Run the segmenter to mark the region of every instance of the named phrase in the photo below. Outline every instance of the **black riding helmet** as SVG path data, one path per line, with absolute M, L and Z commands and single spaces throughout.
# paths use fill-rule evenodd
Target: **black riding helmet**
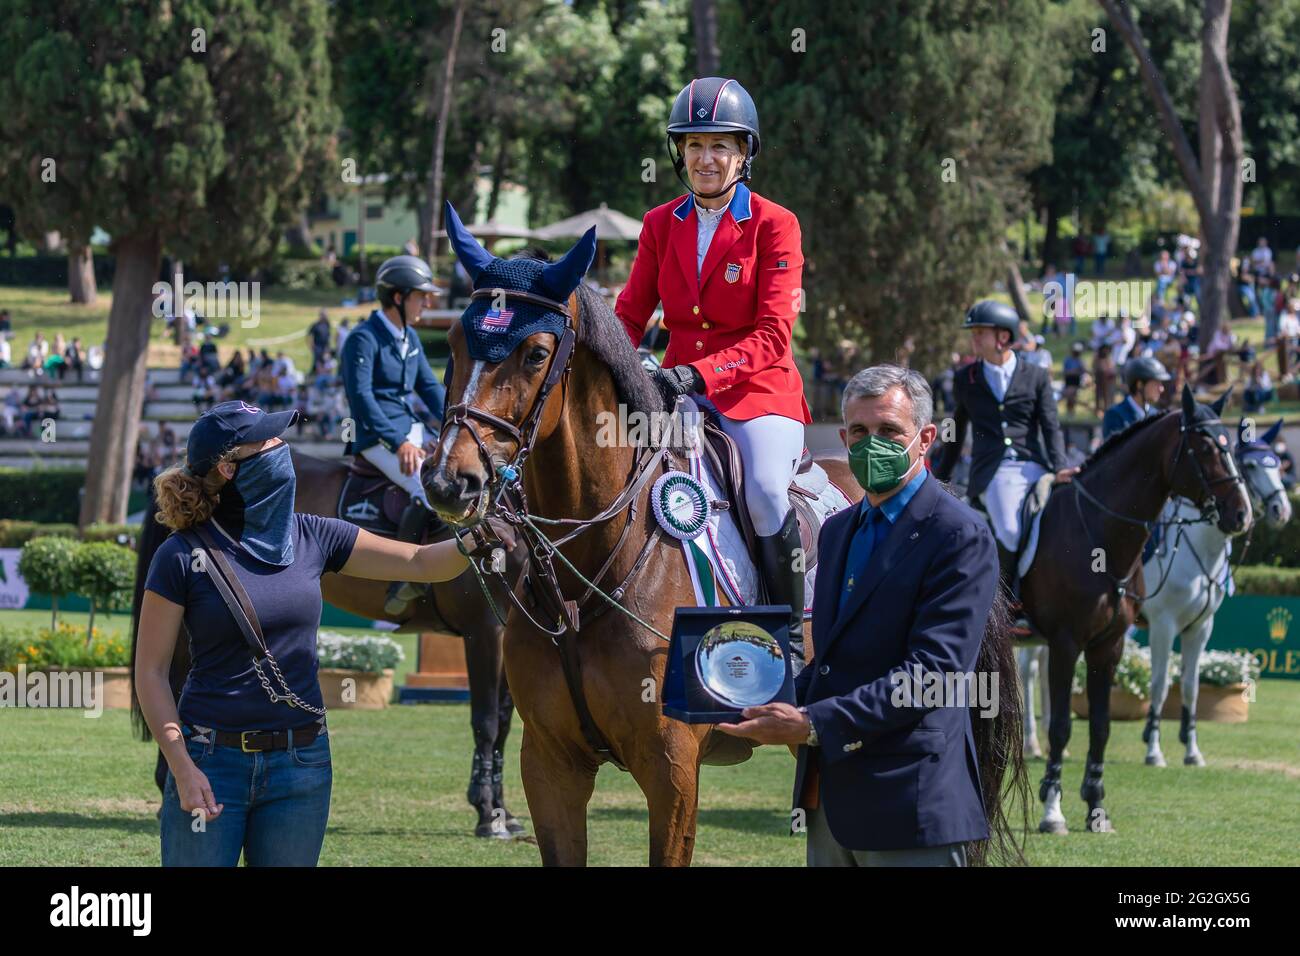
M 719 132 L 740 134 L 745 137 L 748 147 L 738 181 L 749 181 L 751 174 L 751 165 L 761 146 L 757 110 L 749 93 L 733 78 L 705 77 L 692 80 L 677 96 L 672 107 L 667 128 L 668 151 L 678 177 L 693 194 L 705 198 L 713 198 L 724 194 L 736 184 L 731 182 L 717 192 L 710 194 L 697 193 L 683 174 L 684 160 L 676 146 L 681 136 L 693 132 Z
M 983 300 L 973 305 L 966 314 L 962 329 L 985 327 L 1007 330 L 1010 334 L 1012 343 L 1018 338 L 1020 325 L 1019 315 L 1012 306 L 993 300 Z
M 399 255 L 383 262 L 376 273 L 376 289 L 380 302 L 385 308 L 395 306 L 394 295 L 400 292 L 404 298 L 412 291 L 436 292 L 431 269 L 423 259 L 410 255 Z
M 1123 377 L 1126 388 L 1132 391 L 1139 383 L 1153 380 L 1164 382 L 1170 381 L 1171 377 L 1161 362 L 1150 356 L 1143 356 L 1131 359 L 1125 363 L 1123 370 Z

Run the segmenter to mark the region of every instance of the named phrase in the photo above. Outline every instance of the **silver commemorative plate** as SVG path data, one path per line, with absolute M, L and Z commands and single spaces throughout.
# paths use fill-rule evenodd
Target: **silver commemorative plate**
M 695 655 L 696 672 L 702 686 L 716 699 L 731 707 L 742 708 L 769 703 L 778 695 L 785 681 L 785 666 L 782 649 L 777 639 L 758 625 L 744 621 L 729 621 L 717 625 L 707 631 L 701 640 Z

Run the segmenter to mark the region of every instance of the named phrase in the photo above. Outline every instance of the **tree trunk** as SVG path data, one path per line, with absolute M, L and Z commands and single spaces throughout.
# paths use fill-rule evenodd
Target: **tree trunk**
M 443 172 L 447 126 L 451 111 L 452 91 L 456 60 L 467 0 L 457 0 L 450 41 L 446 55 L 440 102 L 437 118 L 433 153 L 430 173 L 426 186 L 427 208 L 421 222 L 420 248 L 421 256 L 427 261 L 432 261 L 434 252 L 434 235 L 440 222 L 443 191 Z
M 1059 238 L 1059 215 L 1055 202 L 1047 204 L 1046 212 L 1045 234 L 1042 249 L 1042 261 L 1044 272 L 1048 263 L 1057 264 L 1056 255 Z
M 78 523 L 83 527 L 94 522 L 124 523 L 145 388 L 147 355 L 152 317 L 152 288 L 161 266 L 161 241 L 157 235 L 127 236 L 115 242 L 116 266 L 104 359 L 92 430 L 85 491 Z
M 315 249 L 312 242 L 306 208 L 299 212 L 298 222 L 287 230 L 286 239 L 294 254 L 303 258 L 307 258 L 315 255 Z
M 492 182 L 488 202 L 487 219 L 491 220 L 495 218 L 499 202 L 501 187 L 507 174 L 506 168 L 509 151 L 509 139 L 504 130 L 499 135 L 498 146 L 493 164 Z
M 87 244 L 78 250 L 70 245 L 68 255 L 68 278 L 71 303 L 92 306 L 96 304 L 97 294 L 94 271 L 93 249 Z
M 720 53 L 717 36 L 717 13 L 715 0 L 693 0 L 693 20 L 697 62 L 697 77 L 716 76 L 720 71 Z
M 1154 62 L 1140 30 L 1117 0 L 1097 0 L 1138 60 L 1141 77 L 1154 103 L 1161 127 L 1171 144 L 1186 185 L 1197 206 L 1204 242 L 1198 339 L 1204 350 L 1225 313 L 1231 281 L 1230 261 L 1238 240 L 1242 191 L 1241 159 L 1243 154 L 1240 106 L 1228 67 L 1227 46 L 1231 0 L 1205 0 L 1203 9 L 1201 70 L 1199 92 L 1199 162 L 1176 111 L 1161 72 Z
M 1014 255 L 1010 254 L 1007 279 L 1008 290 L 1013 304 L 1021 320 L 1030 324 L 1030 334 L 1034 333 L 1030 307 L 1023 288 L 1024 282 Z
M 1198 341 L 1204 351 L 1221 322 L 1227 321 L 1229 296 L 1232 288 L 1231 259 L 1237 247 L 1243 186 L 1241 161 L 1244 154 L 1239 103 L 1228 69 L 1227 46 L 1231 0 L 1206 0 L 1202 33 L 1202 58 L 1199 97 L 1200 160 L 1204 193 L 1208 200 L 1210 216 L 1201 223 L 1206 252 L 1202 262 L 1202 294 L 1198 324 Z

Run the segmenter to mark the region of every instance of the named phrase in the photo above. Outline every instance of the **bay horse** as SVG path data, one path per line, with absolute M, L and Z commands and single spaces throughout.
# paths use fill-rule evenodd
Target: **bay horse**
M 429 593 L 409 603 L 406 613 L 396 618 L 383 611 L 388 583 L 327 573 L 321 577 L 322 599 L 338 608 L 369 620 L 389 620 L 400 632 L 451 631 L 465 638 L 474 749 L 467 799 L 477 812 L 476 836 L 513 838 L 525 829 L 504 804 L 504 746 L 510 729 L 514 708 L 503 665 L 502 641 L 504 628 L 474 576 L 468 572 L 455 580 L 433 584 Z M 290 449 L 296 477 L 295 511 L 335 518 L 340 495 L 350 467 L 343 461 L 323 460 Z M 150 487 L 150 499 L 139 538 L 132 629 L 132 683 L 134 679 L 135 639 L 145 580 L 152 556 L 171 531 L 155 520 L 157 509 Z M 190 668 L 188 639 L 178 639 L 170 672 L 172 691 L 178 698 Z M 523 568 L 523 550 L 507 543 L 505 574 L 513 579 Z M 132 688 L 132 714 L 138 737 L 147 741 L 151 737 Z M 167 767 L 160 750 L 154 776 L 161 792 Z M 499 585 L 494 598 L 499 605 L 507 599 Z M 443 529 L 434 539 L 449 538 L 451 529 Z
M 1181 408 L 1141 420 L 1106 440 L 1090 457 L 1070 482 L 1055 485 L 1042 513 L 1037 556 L 1020 583 L 1023 606 L 1035 632 L 1047 641 L 1049 652 L 1050 719 L 1048 763 L 1038 796 L 1045 806 L 1039 832 L 1063 834 L 1069 831 L 1060 808 L 1062 758 L 1071 731 L 1070 702 L 1075 664 L 1081 652 L 1086 657 L 1089 718 L 1089 750 L 1080 794 L 1088 807 L 1087 828 L 1094 833 L 1114 831 L 1103 804 L 1104 755 L 1110 729 L 1109 696 L 1126 631 L 1135 619 L 1144 589 L 1141 560 L 1142 550 L 1171 493 L 1191 500 L 1201 509 L 1205 523 L 1213 521 L 1225 535 L 1245 532 L 1251 520 L 1251 504 L 1232 455 L 1229 435 L 1219 419 L 1228 393 L 1210 406 L 1197 404 L 1190 389 L 1184 385 Z
M 674 608 L 696 603 L 679 544 L 661 533 L 648 505 L 650 482 L 679 452 L 667 446 L 600 441 L 598 423 L 603 415 L 664 415 L 664 402 L 607 302 L 583 284 L 545 291 L 567 311 L 564 335 L 542 330 L 525 337 L 499 362 L 470 361 L 463 326 L 458 322 L 448 332 L 453 364 L 443 433 L 422 474 L 429 501 L 446 521 L 470 527 L 488 513 L 519 522 L 530 545 L 529 567 L 512 596 L 505 637 L 506 671 L 524 724 L 521 775 L 544 865 L 585 865 L 588 851 L 587 810 L 600 764 L 608 761 L 630 772 L 647 800 L 650 865 L 686 866 L 692 857 L 696 832 L 700 766 L 748 760 L 753 746 L 715 732 L 711 725 L 692 725 L 665 718 L 660 703 Z M 1018 690 L 1004 607 L 1001 628 L 986 633 L 979 667 L 1000 672 L 1003 700 L 998 720 L 975 720 L 981 777 L 993 832 L 1007 831 L 1001 805 L 1010 766 L 1021 780 Z M 862 496 L 845 460 L 819 460 L 830 478 L 856 501 Z M 452 236 L 458 254 L 475 280 L 490 254 L 464 250 Z M 557 541 L 543 540 L 539 525 L 569 532 Z M 505 477 L 524 461 L 513 490 Z M 495 289 L 508 302 L 523 290 Z M 594 583 L 618 606 L 594 595 Z M 515 507 L 490 510 L 509 498 Z

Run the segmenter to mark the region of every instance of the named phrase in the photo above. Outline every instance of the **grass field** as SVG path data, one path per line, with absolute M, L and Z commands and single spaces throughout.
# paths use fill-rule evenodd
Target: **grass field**
M 1247 725 L 1200 724 L 1200 742 L 1210 766 L 1185 769 L 1175 732 L 1167 734 L 1168 769 L 1143 767 L 1139 723 L 1113 725 L 1106 773 L 1107 805 L 1118 832 L 1104 836 L 1083 832 L 1084 805 L 1078 798 L 1087 726 L 1076 719 L 1066 768 L 1064 809 L 1074 833 L 1063 837 L 1029 835 L 1027 856 L 1034 865 L 1294 865 L 1300 861 L 1300 741 L 1300 682 L 1263 681 Z M 540 863 L 535 845 L 473 838 L 474 815 L 463 799 L 471 755 L 467 705 L 398 706 L 383 712 L 338 712 L 330 715 L 335 774 L 332 810 L 322 865 L 516 866 Z M 155 816 L 159 796 L 152 782 L 153 748 L 132 740 L 126 711 L 111 711 L 92 721 L 78 712 L 10 710 L 0 712 L 0 865 L 157 865 L 159 850 Z M 741 766 L 703 769 L 696 865 L 802 865 L 803 838 L 785 835 L 792 764 L 787 750 L 769 747 Z M 645 802 L 630 777 L 610 767 L 602 768 L 589 812 L 591 861 L 595 865 L 642 865 L 647 853 Z M 528 815 L 518 775 L 519 726 L 508 743 L 507 802 L 525 821 Z M 1034 790 L 1044 764 L 1036 760 L 1028 768 Z M 1031 824 L 1037 823 L 1037 802 L 1031 808 Z

